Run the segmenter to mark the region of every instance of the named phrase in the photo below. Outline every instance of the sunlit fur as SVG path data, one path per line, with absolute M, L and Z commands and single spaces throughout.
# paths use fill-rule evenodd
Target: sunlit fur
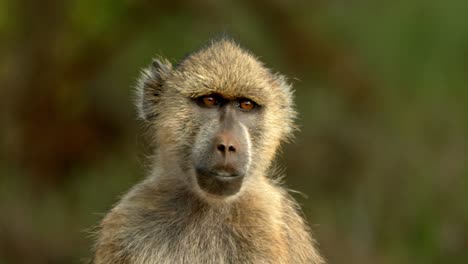
M 252 55 L 230 40 L 223 39 L 214 41 L 199 51 L 193 53 L 174 66 L 164 59 L 155 60 L 151 66 L 144 70 L 138 84 L 136 101 L 139 117 L 146 123 L 150 143 L 154 148 L 154 155 L 151 159 L 152 166 L 147 179 L 130 190 L 102 221 L 96 245 L 95 264 L 143 264 L 204 263 L 208 264 L 251 263 L 325 263 L 314 247 L 314 242 L 295 202 L 287 192 L 274 178 L 271 172 L 272 162 L 281 143 L 290 138 L 294 127 L 293 122 L 296 115 L 294 110 L 292 88 L 281 75 L 274 74 Z M 210 121 L 197 119 L 192 98 L 214 93 L 219 94 L 226 98 L 248 98 L 256 102 L 263 110 L 254 130 L 243 127 L 249 146 L 249 170 L 241 189 L 237 194 L 227 197 L 218 197 L 205 193 L 197 187 L 190 161 L 197 151 L 197 146 L 205 137 L 203 128 Z

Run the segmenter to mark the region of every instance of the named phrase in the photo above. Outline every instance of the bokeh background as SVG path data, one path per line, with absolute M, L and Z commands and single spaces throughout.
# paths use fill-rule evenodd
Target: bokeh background
M 289 76 L 296 89 L 296 99 L 301 129 L 295 142 L 285 147 L 279 162 L 287 174 L 287 186 L 306 195 L 296 195 L 314 231 L 322 252 L 331 264 L 350 263 L 369 264 L 468 263 L 468 21 L 468 0 L 414 0 L 410 1 L 334 0 L 289 1 L 271 0 L 242 0 L 238 1 L 192 0 L 155 1 L 145 0 L 42 0 L 0 0 L 0 263 L 82 263 L 91 255 L 92 240 L 88 232 L 124 191 L 143 178 L 145 169 L 141 136 L 132 101 L 132 88 L 141 68 L 150 63 L 152 57 L 159 54 L 174 62 L 221 32 L 227 32 L 272 68 Z

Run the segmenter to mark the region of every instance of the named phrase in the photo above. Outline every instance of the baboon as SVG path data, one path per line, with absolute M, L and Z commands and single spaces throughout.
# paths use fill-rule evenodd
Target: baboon
M 232 39 L 222 38 L 211 42 L 205 47 L 189 55 L 173 67 L 166 59 L 155 59 L 151 65 L 143 71 L 138 83 L 136 104 L 139 116 L 147 126 L 148 140 L 152 147 L 151 168 L 148 178 L 132 188 L 104 218 L 99 228 L 94 259 L 95 264 L 162 264 L 185 263 L 215 264 L 254 263 L 325 263 L 316 250 L 315 244 L 302 217 L 297 204 L 273 174 L 273 161 L 280 144 L 290 138 L 293 131 L 296 113 L 294 109 L 292 88 L 282 75 L 273 73 L 248 52 L 242 49 Z

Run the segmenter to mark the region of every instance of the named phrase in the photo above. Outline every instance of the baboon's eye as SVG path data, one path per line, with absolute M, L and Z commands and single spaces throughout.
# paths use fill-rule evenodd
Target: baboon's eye
M 244 98 L 239 100 L 239 106 L 242 110 L 246 111 L 250 111 L 250 110 L 254 109 L 256 104 L 252 101 L 248 99 Z
M 213 107 L 219 105 L 220 101 L 218 97 L 214 95 L 207 95 L 199 98 L 199 102 L 204 106 L 209 107 Z

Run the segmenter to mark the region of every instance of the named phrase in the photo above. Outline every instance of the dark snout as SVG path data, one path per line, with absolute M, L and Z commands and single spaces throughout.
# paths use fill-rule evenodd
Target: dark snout
M 215 132 L 209 142 L 205 147 L 205 152 L 202 156 L 201 160 L 196 161 L 196 166 L 197 180 L 199 185 L 203 190 L 216 195 L 231 195 L 237 193 L 240 189 L 245 175 L 248 168 L 248 157 L 249 153 L 248 146 L 248 137 L 242 129 L 241 124 L 236 120 L 234 112 L 231 114 L 227 113 L 221 120 L 219 128 Z

